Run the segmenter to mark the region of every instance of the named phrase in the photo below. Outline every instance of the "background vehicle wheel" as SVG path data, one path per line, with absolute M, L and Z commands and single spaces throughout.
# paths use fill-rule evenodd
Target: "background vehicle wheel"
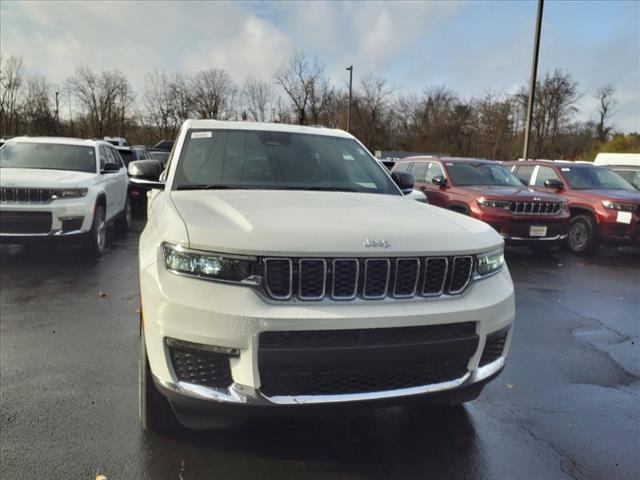
M 124 209 L 122 213 L 118 218 L 115 223 L 117 230 L 122 233 L 126 233 L 130 230 L 132 217 L 132 210 L 128 195 L 127 196 Z
M 153 382 L 146 352 L 144 332 L 142 331 L 140 336 L 139 371 L 139 415 L 142 428 L 147 431 L 166 434 L 175 431 L 178 427 L 178 422 L 169 402 L 158 390 Z
M 98 204 L 95 208 L 93 222 L 91 230 L 89 233 L 86 243 L 86 249 L 91 256 L 98 257 L 102 256 L 106 250 L 107 242 L 107 231 L 105 211 L 104 207 Z
M 590 215 L 583 214 L 575 216 L 571 220 L 571 224 L 568 236 L 568 245 L 573 252 L 580 255 L 589 255 L 595 253 L 595 252 L 599 246 L 595 224 L 593 219 Z

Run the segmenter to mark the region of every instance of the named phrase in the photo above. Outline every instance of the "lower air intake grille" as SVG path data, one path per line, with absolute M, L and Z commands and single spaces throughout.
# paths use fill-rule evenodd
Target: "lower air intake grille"
M 5 234 L 44 234 L 51 232 L 52 220 L 52 214 L 48 212 L 22 212 L 2 211 L 0 214 L 0 233 Z
M 222 353 L 194 348 L 185 344 L 167 338 L 167 344 L 174 370 L 178 380 L 190 383 L 216 388 L 226 388 L 230 386 L 232 382 L 229 360 L 229 355 Z
M 475 332 L 475 322 L 409 327 L 307 331 L 274 331 L 261 333 L 259 339 L 258 364 L 261 381 L 261 391 L 269 396 L 284 395 L 323 395 L 357 393 L 392 390 L 434 384 L 461 378 L 467 373 L 469 360 L 477 352 L 478 338 Z
M 506 328 L 488 335 L 480 361 L 479 366 L 484 366 L 498 359 L 503 353 L 509 331 L 509 327 Z

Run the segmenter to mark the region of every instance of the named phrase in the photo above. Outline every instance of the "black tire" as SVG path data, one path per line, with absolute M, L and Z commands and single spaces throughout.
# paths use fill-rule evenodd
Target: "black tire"
M 105 253 L 107 246 L 107 233 L 106 216 L 104 206 L 99 204 L 95 206 L 93 221 L 92 226 L 85 243 L 85 248 L 92 257 L 100 257 Z
M 179 426 L 175 415 L 168 400 L 158 390 L 153 381 L 146 352 L 144 331 L 142 331 L 140 337 L 139 360 L 139 416 L 142 428 L 146 431 L 163 434 L 168 434 L 177 430 Z
M 132 210 L 130 201 L 128 195 L 127 195 L 123 212 L 119 216 L 115 223 L 117 230 L 121 233 L 125 234 L 130 231 L 132 216 Z
M 599 246 L 599 241 L 595 224 L 593 217 L 587 214 L 582 214 L 572 217 L 567 241 L 570 249 L 575 253 L 579 255 L 591 255 L 595 253 Z

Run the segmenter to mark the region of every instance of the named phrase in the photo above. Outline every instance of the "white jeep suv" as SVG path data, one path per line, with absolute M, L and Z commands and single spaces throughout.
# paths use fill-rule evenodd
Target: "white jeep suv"
M 274 124 L 189 120 L 182 126 L 166 171 L 149 195 L 148 221 L 139 241 L 139 270 L 141 294 L 140 408 L 143 428 L 163 432 L 180 423 L 191 428 L 208 428 L 219 414 L 253 414 L 259 411 L 299 411 L 311 405 L 381 403 L 417 398 L 431 402 L 460 403 L 477 397 L 485 383 L 496 376 L 505 364 L 515 312 L 513 284 L 503 258 L 503 240 L 489 225 L 457 213 L 419 203 L 402 195 L 411 191 L 412 177 L 404 172 L 391 175 L 352 135 L 338 130 Z
M 86 248 L 94 255 L 100 256 L 106 248 L 106 225 L 113 221 L 120 230 L 128 231 L 131 220 L 131 211 L 128 199 L 128 177 L 127 170 L 119 154 L 108 142 L 54 137 L 17 137 L 10 140 L 0 148 L 0 240 L 4 243 L 24 243 L 47 239 L 70 240 L 76 238 L 84 239 Z

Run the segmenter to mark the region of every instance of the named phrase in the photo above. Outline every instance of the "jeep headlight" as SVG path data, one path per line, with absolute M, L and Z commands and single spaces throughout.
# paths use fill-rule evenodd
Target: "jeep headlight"
M 74 198 L 78 198 L 86 196 L 88 192 L 88 188 L 73 188 L 71 189 L 55 189 L 52 191 L 51 198 L 52 200 L 59 199 Z
M 602 201 L 602 203 L 605 208 L 618 211 L 624 211 L 633 212 L 636 207 L 635 205 L 631 204 L 620 203 L 607 200 Z
M 500 248 L 489 252 L 476 255 L 477 262 L 476 271 L 479 276 L 487 276 L 501 269 L 505 262 L 504 257 L 504 248 Z
M 253 267 L 257 262 L 256 257 L 247 257 L 232 255 L 224 255 L 190 250 L 163 242 L 161 248 L 165 266 L 170 272 L 206 279 L 230 282 L 241 282 L 249 280 L 252 276 Z
M 484 198 L 485 197 L 480 197 L 477 201 L 478 205 L 483 208 L 494 208 L 509 209 L 511 205 L 511 201 L 492 200 Z

